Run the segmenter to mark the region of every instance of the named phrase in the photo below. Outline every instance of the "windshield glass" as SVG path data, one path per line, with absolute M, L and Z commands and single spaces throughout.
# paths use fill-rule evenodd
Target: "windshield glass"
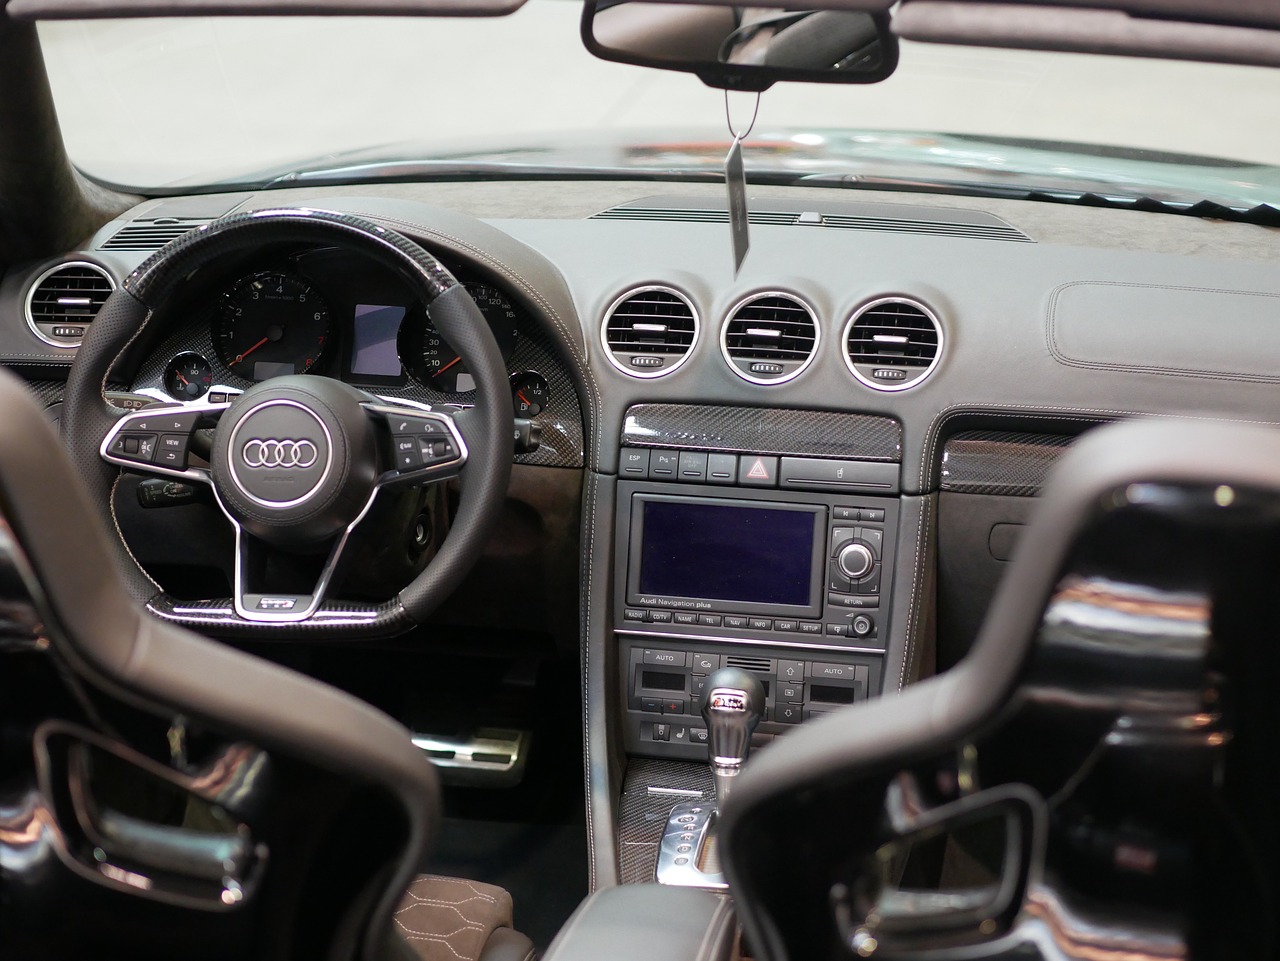
M 68 151 L 84 172 L 109 182 L 137 187 L 268 182 L 296 171 L 338 168 L 352 181 L 376 176 L 368 162 L 444 160 L 582 167 L 717 168 L 728 142 L 724 96 L 692 76 L 595 60 L 579 41 L 579 0 L 534 0 L 505 19 L 245 18 L 54 22 L 39 27 Z M 1257 68 L 903 43 L 897 74 L 875 85 L 779 84 L 764 94 L 747 152 L 748 169 L 911 177 L 943 167 L 951 179 L 1008 178 L 1049 186 L 1103 181 L 1153 195 L 1243 203 L 1280 201 L 1280 125 L 1267 122 L 1280 98 L 1280 71 Z M 734 124 L 748 123 L 755 96 L 734 94 Z M 1063 159 L 1063 143 L 1103 147 L 1073 150 Z

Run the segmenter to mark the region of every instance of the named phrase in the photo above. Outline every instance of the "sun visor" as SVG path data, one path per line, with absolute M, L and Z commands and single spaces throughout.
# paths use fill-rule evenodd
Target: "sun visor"
M 406 16 L 494 17 L 508 15 L 522 7 L 527 0 L 166 0 L 19 0 L 9 0 L 4 12 L 12 19 L 37 20 L 230 16 Z
M 1203 0 L 1098 0 L 1077 5 L 1062 2 L 1013 2 L 1009 0 L 905 0 L 893 19 L 894 32 L 903 39 L 936 43 L 1118 55 L 1264 66 L 1280 66 L 1280 0 L 1251 0 L 1228 4 Z

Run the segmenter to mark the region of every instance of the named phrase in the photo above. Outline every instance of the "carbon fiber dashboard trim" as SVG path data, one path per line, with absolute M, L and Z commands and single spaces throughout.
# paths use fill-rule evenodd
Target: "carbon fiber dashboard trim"
M 654 882 L 659 848 L 668 814 L 673 806 L 681 801 L 696 800 L 691 794 L 650 794 L 650 787 L 680 792 L 698 791 L 703 800 L 714 802 L 714 786 L 708 765 L 692 762 L 637 758 L 629 761 L 624 780 L 619 813 L 618 834 L 621 884 Z
M 890 418 L 858 414 L 766 408 L 664 404 L 636 404 L 627 410 L 621 439 L 624 446 L 678 448 L 763 454 L 862 459 L 898 463 L 902 456 L 902 430 L 899 422 Z
M 963 493 L 1030 497 L 1038 494 L 1049 471 L 1076 438 L 1066 435 L 997 431 L 968 431 L 958 433 L 944 443 L 941 472 L 941 487 L 943 491 Z
M 38 399 L 42 406 L 46 407 L 61 401 L 66 381 L 56 380 L 28 380 L 24 382 L 27 389 Z

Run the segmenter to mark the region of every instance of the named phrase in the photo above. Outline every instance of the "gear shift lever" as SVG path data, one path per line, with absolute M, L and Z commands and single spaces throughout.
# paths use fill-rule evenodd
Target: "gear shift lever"
M 733 782 L 746 760 L 750 748 L 751 736 L 762 716 L 765 703 L 765 693 L 761 682 L 749 672 L 736 668 L 723 668 L 712 673 L 706 680 L 702 714 L 707 726 L 710 759 L 718 804 L 714 805 L 698 800 L 681 802 L 671 809 L 659 849 L 655 878 L 659 883 L 717 889 L 728 888 L 719 866 L 714 830 L 719 808 L 726 800 Z
M 750 749 L 751 736 L 762 716 L 765 702 L 765 692 L 759 680 L 748 671 L 731 667 L 717 670 L 707 678 L 702 714 L 708 729 L 709 756 L 718 804 L 724 806 L 732 784 L 746 760 Z

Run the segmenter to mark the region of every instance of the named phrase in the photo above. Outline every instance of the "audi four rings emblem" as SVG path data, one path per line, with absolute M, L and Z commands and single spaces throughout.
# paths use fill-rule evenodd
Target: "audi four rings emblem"
M 314 442 L 307 440 L 252 438 L 243 446 L 241 453 L 243 462 L 250 468 L 297 468 L 304 469 L 314 466 L 318 459 L 318 449 Z

